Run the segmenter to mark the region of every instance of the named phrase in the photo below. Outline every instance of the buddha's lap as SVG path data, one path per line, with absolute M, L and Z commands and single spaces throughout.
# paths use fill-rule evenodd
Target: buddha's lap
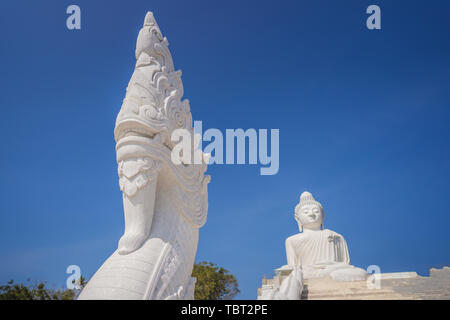
M 312 278 L 317 278 L 330 276 L 333 280 L 338 281 L 356 281 L 365 280 L 368 275 L 366 271 L 360 268 L 342 263 L 337 263 L 325 265 L 325 264 L 309 266 L 303 266 L 303 276 L 305 279 Z
M 332 279 L 338 281 L 355 281 L 366 280 L 368 275 L 366 271 L 360 268 L 352 266 L 348 266 L 347 268 L 338 269 L 333 271 L 329 274 Z

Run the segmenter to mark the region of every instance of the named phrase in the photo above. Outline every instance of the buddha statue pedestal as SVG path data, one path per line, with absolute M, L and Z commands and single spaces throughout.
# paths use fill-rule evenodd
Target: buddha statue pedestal
M 304 279 L 301 299 L 314 300 L 395 300 L 399 299 L 404 300 L 450 300 L 450 267 L 444 267 L 441 269 L 430 269 L 429 276 L 420 276 L 415 272 L 380 273 L 376 275 L 379 284 L 375 286 L 375 275 L 371 275 L 366 281 L 337 281 L 328 277 Z M 276 276 L 272 279 L 263 279 L 263 286 L 258 289 L 258 299 L 264 300 L 271 297 L 281 279 Z

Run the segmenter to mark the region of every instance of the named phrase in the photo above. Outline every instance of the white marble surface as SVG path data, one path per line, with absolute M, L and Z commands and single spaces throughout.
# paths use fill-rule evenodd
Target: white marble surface
M 300 201 L 296 207 L 294 217 L 298 224 L 300 232 L 288 238 L 285 243 L 286 249 L 287 264 L 284 266 L 275 270 L 276 276 L 273 284 L 262 288 L 259 299 L 284 299 L 295 300 L 300 299 L 303 288 L 304 281 L 307 279 L 329 277 L 336 281 L 358 281 L 365 280 L 368 275 L 365 270 L 350 265 L 350 258 L 347 244 L 343 236 L 331 230 L 324 228 L 324 211 L 322 205 L 308 192 L 303 192 L 300 197 Z
M 125 221 L 125 231 L 119 242 L 117 250 L 110 256 L 89 281 L 78 299 L 193 299 L 195 279 L 191 277 L 198 241 L 198 229 L 205 223 L 208 207 L 208 197 L 207 186 L 211 177 L 204 175 L 206 164 L 174 165 L 171 160 L 171 150 L 174 145 L 170 138 L 172 132 L 177 129 L 185 129 L 193 134 L 192 119 L 188 100 L 181 100 L 183 89 L 180 71 L 175 71 L 167 40 L 161 33 L 152 13 L 148 12 L 138 36 L 136 48 L 136 65 L 126 91 L 126 95 L 116 121 L 116 126 L 114 131 L 120 188 L 122 192 Z

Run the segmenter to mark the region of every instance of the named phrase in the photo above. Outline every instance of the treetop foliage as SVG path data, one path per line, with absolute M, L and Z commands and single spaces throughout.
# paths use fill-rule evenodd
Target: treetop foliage
M 228 273 L 229 271 L 211 262 L 207 262 L 203 261 L 194 265 L 192 276 L 197 278 L 194 296 L 196 300 L 228 300 L 232 299 L 240 292 L 238 288 L 238 283 L 234 275 Z

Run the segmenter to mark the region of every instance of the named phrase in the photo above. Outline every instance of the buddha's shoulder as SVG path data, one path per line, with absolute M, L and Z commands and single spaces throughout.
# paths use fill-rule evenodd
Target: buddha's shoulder
M 291 236 L 286 239 L 286 243 L 297 243 L 303 240 L 305 240 L 310 238 L 314 235 L 313 234 L 307 233 L 301 232 L 303 233 L 298 233 Z M 321 230 L 320 232 L 322 232 Z
M 295 234 L 287 238 L 285 241 L 286 244 L 296 242 L 303 239 L 304 238 L 304 234 L 302 233 L 299 233 Z
M 317 231 L 318 233 L 311 234 L 305 233 L 299 233 L 291 236 L 286 239 L 285 242 L 286 244 L 291 243 L 289 244 L 297 243 L 297 242 L 311 238 L 315 239 L 318 234 L 320 233 L 321 235 L 328 236 L 332 236 L 337 237 L 344 238 L 342 235 L 332 230 L 327 229 L 323 229 L 325 230 Z
M 328 229 L 326 229 L 322 230 L 328 234 L 328 235 L 338 237 L 345 238 L 342 235 L 332 230 Z

